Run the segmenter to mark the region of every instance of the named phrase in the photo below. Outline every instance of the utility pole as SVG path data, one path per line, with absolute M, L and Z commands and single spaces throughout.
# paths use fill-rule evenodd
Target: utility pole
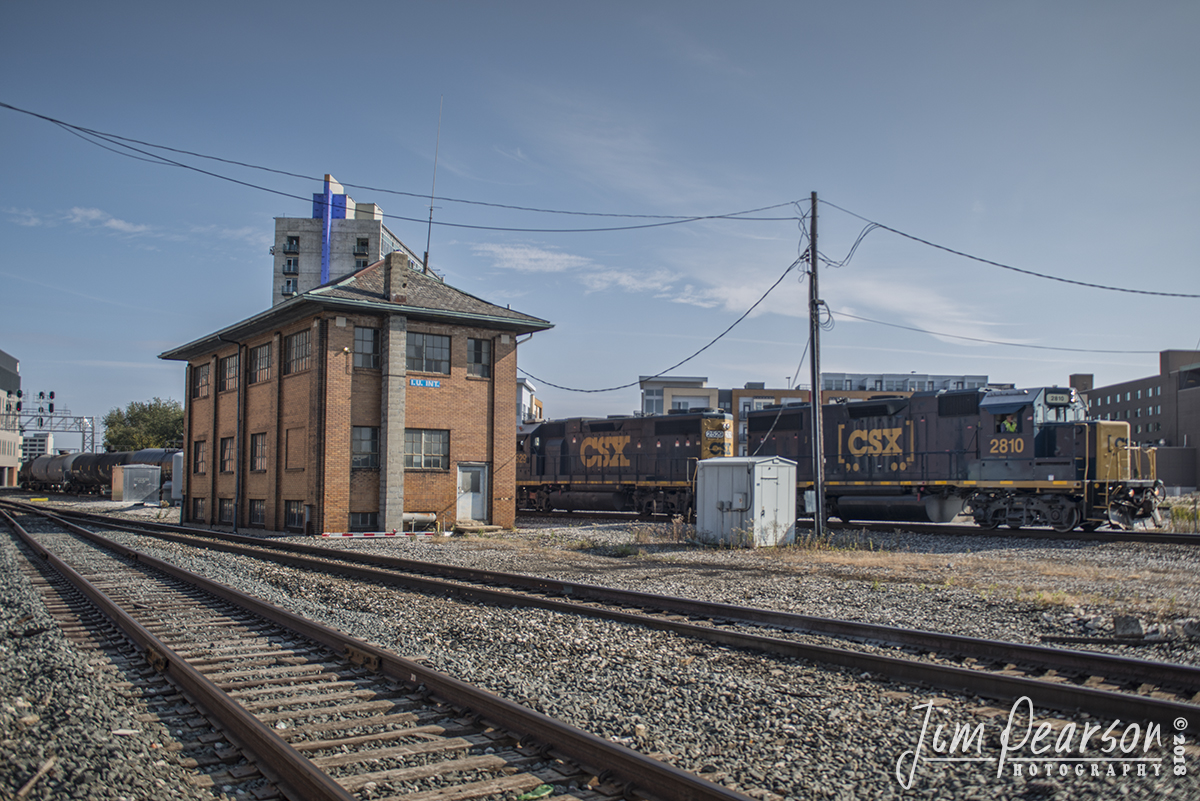
M 812 428 L 813 488 L 815 499 L 813 526 L 813 538 L 818 541 L 823 538 L 826 519 L 824 490 L 823 431 L 821 409 L 821 385 L 819 336 L 821 303 L 818 290 L 817 255 L 817 192 L 811 192 L 810 244 L 810 288 L 809 311 L 811 385 L 810 396 Z

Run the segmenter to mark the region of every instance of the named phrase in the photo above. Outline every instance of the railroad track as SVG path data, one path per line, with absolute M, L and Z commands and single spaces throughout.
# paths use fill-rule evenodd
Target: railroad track
M 260 799 L 349 799 L 366 790 L 372 799 L 404 798 L 410 801 L 448 801 L 525 793 L 596 801 L 648 797 L 667 799 L 744 799 L 748 797 L 552 719 L 396 655 L 53 517 L 33 535 L 5 511 L 0 516 L 40 561 L 71 585 L 55 587 L 59 599 L 50 608 L 65 618 L 74 635 L 112 646 L 119 641 L 113 624 L 160 675 L 148 694 L 161 696 L 178 719 L 180 699 L 191 703 L 189 727 L 201 731 L 209 720 L 221 733 L 198 735 L 187 758 L 197 765 L 226 766 L 208 778 L 214 783 L 234 785 Z M 94 609 L 82 609 L 78 598 L 86 597 Z M 80 629 L 100 627 L 90 636 Z
M 1128 542 L 1160 544 L 1200 545 L 1200 534 L 1174 533 L 1150 529 L 1130 531 L 1114 529 L 1109 530 L 1057 532 L 1050 528 L 1008 528 L 986 529 L 970 524 L 942 524 L 899 521 L 845 521 L 832 520 L 827 523 L 827 529 L 837 531 L 862 531 L 890 533 L 900 529 L 910 533 L 960 537 L 997 537 L 1053 541 Z M 641 516 L 635 513 L 597 512 L 539 512 L 524 510 L 519 512 L 518 520 L 543 521 L 561 521 L 565 524 L 574 523 L 662 523 L 672 520 L 669 515 Z M 800 536 L 811 526 L 802 518 L 797 521 L 797 531 Z
M 1167 725 L 1182 717 L 1194 728 L 1200 720 L 1200 668 L 1092 652 L 982 639 L 628 591 L 585 584 L 334 549 L 292 541 L 267 540 L 158 524 L 135 524 L 95 515 L 72 514 L 73 519 L 84 519 L 185 544 L 246 555 L 303 569 L 339 573 L 353 578 L 500 606 L 540 608 L 645 626 L 724 645 L 863 671 L 884 678 L 1007 701 L 1026 696 L 1040 706 L 1128 720 L 1147 720 Z

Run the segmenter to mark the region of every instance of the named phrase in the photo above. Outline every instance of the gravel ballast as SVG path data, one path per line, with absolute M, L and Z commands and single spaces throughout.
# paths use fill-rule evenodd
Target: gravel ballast
M 985 756 L 996 756 L 1009 705 L 955 696 L 798 661 L 757 656 L 640 628 L 544 611 L 494 609 L 311 574 L 215 552 L 202 553 L 132 535 L 112 537 L 371 641 L 584 728 L 761 797 L 817 798 L 1200 798 L 1190 735 L 1183 778 L 1172 775 L 1169 753 L 1157 776 L 1110 776 L 1014 775 L 1011 762 L 997 778 L 995 765 L 923 763 L 907 791 L 896 779 L 897 760 L 918 743 L 926 702 L 934 702 L 925 754 L 935 725 L 986 724 Z M 1137 615 L 1151 631 L 1172 635 L 1172 644 L 1117 651 L 1171 661 L 1195 662 L 1195 647 L 1183 630 L 1200 609 L 1200 595 L 1190 581 L 1199 558 L 1184 546 L 1033 542 L 990 536 L 955 543 L 944 537 L 895 534 L 849 549 L 831 541 L 820 549 L 752 552 L 705 549 L 663 541 L 654 527 L 623 524 L 527 526 L 492 538 L 324 539 L 320 543 L 339 547 L 821 615 L 1032 642 L 1046 635 L 1104 635 L 1117 615 Z M 96 705 L 117 716 L 93 729 L 116 729 L 128 700 L 84 685 L 112 679 L 84 671 L 60 634 L 60 650 L 14 649 L 11 635 L 3 651 L 5 696 L 39 700 L 38 685 L 19 676 L 54 671 L 55 683 L 85 682 L 63 695 L 105 699 Z M 51 741 L 76 721 L 57 723 L 51 732 L 22 728 L 5 704 L 5 757 L 4 788 L 11 794 L 40 767 Z M 5 590 L 35 612 L 41 604 L 9 562 L 13 544 L 3 539 Z M 131 749 L 130 763 L 151 744 L 108 736 Z M 4 610 L 6 628 L 21 617 L 9 605 Z M 198 790 L 184 786 L 175 797 L 197 797 Z M 124 797 L 173 797 L 139 794 L 133 783 Z M 157 779 L 171 783 L 170 772 L 159 765 Z M 68 715 L 47 705 L 50 720 Z M 1038 709 L 1039 720 L 1057 717 Z

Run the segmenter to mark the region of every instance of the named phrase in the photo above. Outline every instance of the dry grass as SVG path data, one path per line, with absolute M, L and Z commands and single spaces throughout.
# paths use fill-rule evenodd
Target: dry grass
M 1168 499 L 1160 508 L 1163 518 L 1163 528 L 1173 533 L 1200 533 L 1200 494 L 1192 494 Z

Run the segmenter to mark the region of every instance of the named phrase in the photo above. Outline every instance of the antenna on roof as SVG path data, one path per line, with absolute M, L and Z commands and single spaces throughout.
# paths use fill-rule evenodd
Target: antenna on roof
M 431 194 L 429 220 L 427 236 L 427 245 L 424 253 L 423 266 L 424 273 L 429 274 L 429 252 L 432 228 L 434 205 L 433 205 L 436 187 L 436 170 L 440 145 L 440 129 L 444 96 L 441 96 L 439 102 L 439 119 L 437 133 L 437 137 L 435 143 L 435 157 L 433 173 L 433 181 L 431 189 Z

